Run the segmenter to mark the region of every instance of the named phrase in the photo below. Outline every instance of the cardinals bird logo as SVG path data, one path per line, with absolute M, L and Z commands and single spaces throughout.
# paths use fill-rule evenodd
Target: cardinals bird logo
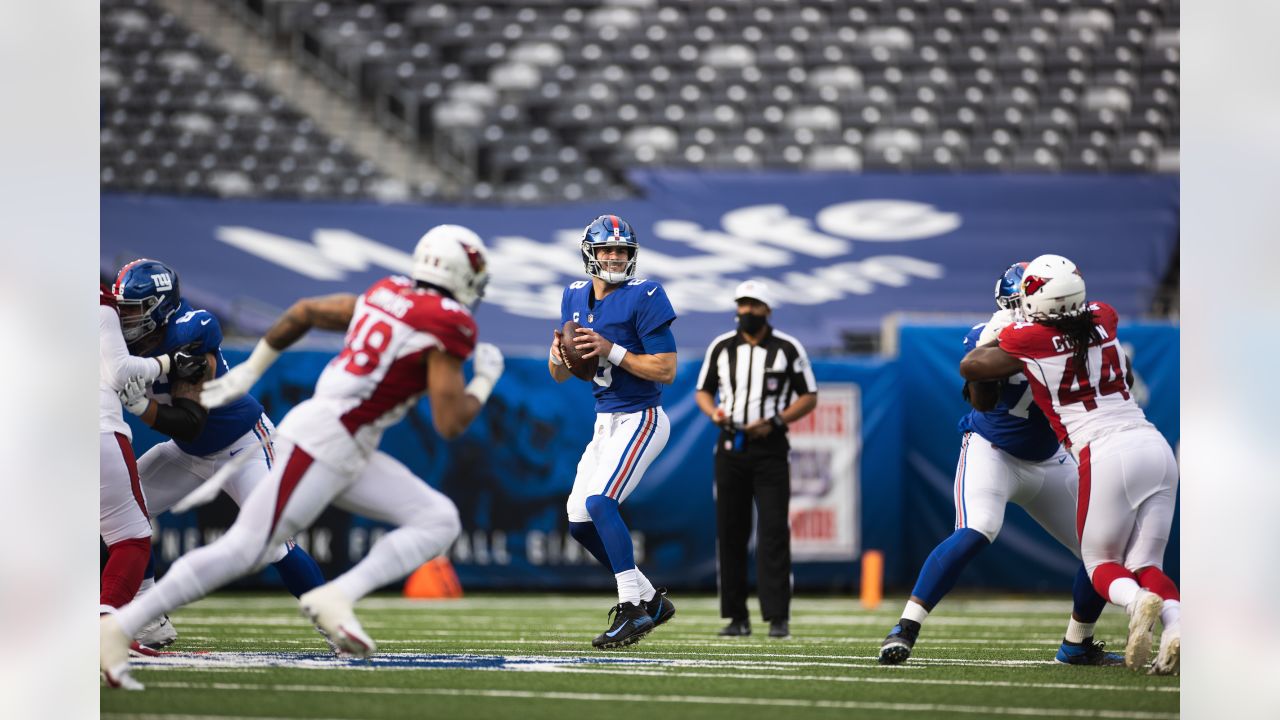
M 1029 275 L 1024 277 L 1023 282 L 1023 292 L 1024 296 L 1035 294 L 1039 290 L 1048 282 L 1048 279 L 1039 276 Z

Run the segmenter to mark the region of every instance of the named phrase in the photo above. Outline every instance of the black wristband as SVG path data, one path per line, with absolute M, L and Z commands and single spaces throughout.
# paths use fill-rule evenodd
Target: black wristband
M 769 421 L 778 429 L 784 429 L 788 426 L 781 414 L 775 414 Z

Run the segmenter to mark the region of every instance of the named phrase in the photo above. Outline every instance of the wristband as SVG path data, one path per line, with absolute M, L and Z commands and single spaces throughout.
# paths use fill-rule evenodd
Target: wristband
M 623 360 L 628 353 L 627 349 L 618 344 L 614 344 L 608 355 L 608 359 L 611 364 L 615 366 L 620 366 Z
M 168 355 L 161 355 L 154 358 L 159 363 L 161 375 L 168 375 L 170 368 L 170 359 Z
M 778 429 L 785 429 L 787 425 L 781 414 L 777 414 L 771 417 L 770 421 L 773 426 Z
M 256 377 L 260 377 L 275 361 L 280 356 L 280 351 L 269 345 L 265 339 L 260 339 L 254 348 L 251 354 L 243 364 L 253 371 Z
M 556 366 L 563 366 L 564 362 L 562 359 L 558 358 L 554 348 L 549 352 L 549 358 L 551 363 Z
M 464 392 L 476 398 L 482 405 L 486 403 L 494 387 L 495 383 L 492 379 L 482 376 L 477 375 L 467 385 Z

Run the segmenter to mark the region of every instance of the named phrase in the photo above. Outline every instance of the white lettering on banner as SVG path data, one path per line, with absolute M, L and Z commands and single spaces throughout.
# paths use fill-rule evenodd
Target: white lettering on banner
M 896 200 L 859 200 L 828 206 L 817 213 L 816 224 L 829 235 L 814 229 L 812 220 L 791 214 L 783 204 L 763 204 L 731 209 L 721 217 L 721 228 L 708 228 L 688 220 L 662 219 L 653 223 L 653 236 L 690 252 L 666 253 L 643 241 L 642 275 L 662 282 L 673 305 L 681 312 L 722 312 L 734 309 L 731 293 L 743 274 L 757 272 L 769 278 L 776 296 L 783 304 L 816 305 L 874 292 L 877 287 L 902 287 L 918 279 L 939 279 L 945 274 L 942 264 L 902 255 L 871 256 L 800 271 L 786 271 L 797 263 L 797 256 L 826 259 L 848 257 L 856 244 L 847 238 L 879 242 L 915 240 L 951 232 L 961 224 L 960 217 L 919 202 Z M 488 265 L 491 279 L 484 301 L 515 316 L 544 319 L 557 317 L 564 284 L 581 279 L 583 268 L 580 254 L 581 230 L 555 230 L 551 244 L 515 234 L 489 237 Z M 411 271 L 412 256 L 396 248 L 343 229 L 315 229 L 310 242 L 242 226 L 217 227 L 215 237 L 225 243 L 314 280 L 343 281 L 350 272 L 364 272 L 374 265 L 404 275 Z
M 852 561 L 860 552 L 859 492 L 860 428 L 860 387 L 852 383 L 819 383 L 818 404 L 813 412 L 790 426 L 791 460 L 791 487 L 790 518 L 793 561 Z

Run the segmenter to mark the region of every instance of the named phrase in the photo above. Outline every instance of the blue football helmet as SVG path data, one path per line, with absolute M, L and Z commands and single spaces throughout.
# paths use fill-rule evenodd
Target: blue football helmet
M 1023 276 L 1028 263 L 1024 261 L 1015 263 L 1008 268 L 997 281 L 995 288 L 995 301 L 998 307 L 1003 310 L 1017 310 L 1021 308 L 1022 294 L 1021 288 Z
M 623 219 L 615 215 L 601 215 L 586 227 L 581 245 L 581 250 L 586 273 L 612 284 L 621 283 L 632 278 L 635 274 L 638 251 L 638 240 L 633 227 Z M 607 247 L 624 247 L 629 249 L 628 259 L 622 272 L 604 270 L 600 260 L 595 256 L 599 249 Z
M 127 344 L 132 345 L 167 323 L 171 316 L 178 310 L 181 300 L 178 274 L 159 261 L 142 258 L 122 266 L 112 290 L 120 310 L 122 333 Z

